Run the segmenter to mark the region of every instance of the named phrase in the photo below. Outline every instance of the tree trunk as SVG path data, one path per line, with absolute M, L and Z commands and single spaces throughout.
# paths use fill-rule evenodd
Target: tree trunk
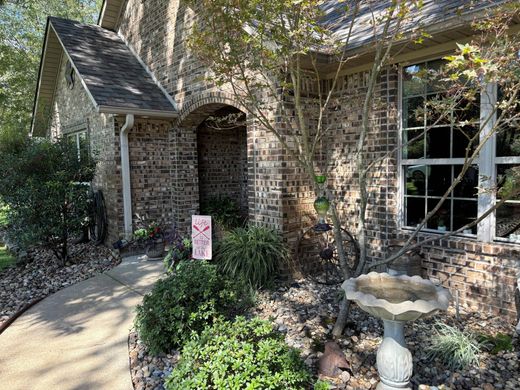
M 345 298 L 343 298 L 340 304 L 340 310 L 335 324 L 332 333 L 334 338 L 339 338 L 342 334 L 344 329 L 345 329 L 350 310 L 350 302 Z

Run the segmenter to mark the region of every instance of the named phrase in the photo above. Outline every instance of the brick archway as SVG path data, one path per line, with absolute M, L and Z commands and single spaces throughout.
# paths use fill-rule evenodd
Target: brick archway
M 211 105 L 200 107 L 206 118 L 211 117 L 221 118 L 222 121 L 204 120 L 196 127 L 197 145 L 198 181 L 200 208 L 202 213 L 207 213 L 208 209 L 222 206 L 221 201 L 234 203 L 238 209 L 238 213 L 243 220 L 248 219 L 249 215 L 249 182 L 254 179 L 248 172 L 248 162 L 253 160 L 253 155 L 248 152 L 248 133 L 245 121 L 246 117 L 244 112 L 230 105 Z M 234 118 L 240 118 L 238 122 L 229 120 L 230 116 Z
M 218 92 L 212 92 L 200 95 L 188 102 L 182 109 L 177 120 L 177 124 L 179 128 L 189 128 L 196 127 L 202 123 L 206 118 L 215 112 L 227 106 L 233 107 L 245 113 L 248 111 L 230 94 Z

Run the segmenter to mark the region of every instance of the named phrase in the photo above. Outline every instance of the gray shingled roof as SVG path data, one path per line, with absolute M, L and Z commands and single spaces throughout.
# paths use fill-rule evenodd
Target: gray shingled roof
M 414 13 L 408 23 L 409 26 L 423 25 L 428 32 L 428 26 L 441 23 L 447 23 L 448 20 L 455 20 L 460 17 L 460 24 L 464 23 L 462 17 L 498 4 L 508 2 L 507 0 L 425 0 L 423 8 L 418 12 Z M 371 22 L 373 14 L 376 17 L 381 17 L 386 9 L 391 5 L 391 0 L 370 0 L 368 1 L 362 1 L 358 13 L 350 38 L 349 47 L 354 48 L 361 46 L 368 43 L 374 39 L 373 28 Z M 350 26 L 349 12 L 344 11 L 346 4 L 353 5 L 355 1 L 341 2 L 334 0 L 329 0 L 324 3 L 322 7 L 325 12 L 324 24 L 332 27 L 335 34 L 338 39 L 346 39 Z M 378 28 L 380 34 L 383 23 L 379 23 Z
M 98 106 L 108 106 L 127 109 L 162 111 L 171 113 L 175 112 L 175 108 L 165 94 L 119 36 L 116 33 L 95 25 L 89 25 L 69 20 L 53 17 L 49 18 L 51 24 L 88 90 Z

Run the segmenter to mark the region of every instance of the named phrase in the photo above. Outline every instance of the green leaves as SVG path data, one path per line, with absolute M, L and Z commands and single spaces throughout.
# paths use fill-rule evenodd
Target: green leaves
M 156 283 L 151 293 L 145 296 L 142 304 L 137 307 L 137 313 L 135 324 L 141 338 L 153 353 L 165 352 L 182 345 L 190 338 L 192 332 L 199 333 L 207 325 L 222 317 L 229 318 L 238 313 L 243 312 L 251 303 L 251 297 L 245 285 L 239 281 L 234 281 L 217 273 L 216 266 L 203 261 L 185 261 L 180 263 L 172 276 L 161 280 Z
M 438 359 L 443 362 L 446 366 L 452 370 L 456 370 L 463 369 L 471 365 L 476 365 L 479 361 L 480 345 L 475 335 L 459 330 L 459 329 L 440 322 L 435 323 L 435 333 L 431 338 L 431 343 L 427 350 L 427 354 L 430 359 Z
M 101 2 L 100 0 L 43 0 L 19 1 L 7 0 L 0 8 L 0 132 L 4 132 L 9 130 L 27 133 L 29 128 L 40 60 L 47 15 L 53 15 L 88 22 L 95 22 Z
M 245 228 L 237 228 L 225 235 L 220 243 L 216 253 L 216 259 L 219 267 L 223 272 L 231 277 L 244 280 L 253 287 L 257 288 L 270 283 L 279 265 L 287 261 L 288 257 L 288 251 L 284 244 L 280 235 L 276 232 L 270 229 L 251 225 Z
M 299 352 L 285 344 L 283 336 L 275 331 L 270 323 L 257 318 L 247 320 L 243 317 L 238 317 L 232 322 L 218 320 L 214 325 L 208 327 L 199 335 L 193 337 L 184 347 L 181 354 L 181 359 L 166 382 L 167 390 L 179 389 L 192 390 L 199 389 L 232 390 L 253 389 L 303 389 L 308 388 L 310 373 L 299 356 Z
M 81 231 L 88 213 L 88 187 L 78 183 L 92 181 L 95 169 L 95 163 L 92 159 L 79 161 L 77 151 L 69 141 L 62 139 L 54 143 L 48 140 L 27 139 L 19 136 L 0 138 L 0 170 L 5 173 L 0 178 L 0 197 L 9 207 L 9 216 L 10 228 L 8 232 L 12 239 L 22 247 L 42 243 L 50 247 L 62 262 L 67 261 L 67 238 Z

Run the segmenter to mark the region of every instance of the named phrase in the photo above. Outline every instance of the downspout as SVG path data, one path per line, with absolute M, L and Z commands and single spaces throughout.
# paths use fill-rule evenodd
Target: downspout
M 126 114 L 126 121 L 121 129 L 120 136 L 121 167 L 122 178 L 123 200 L 124 222 L 124 229 L 125 239 L 130 239 L 133 233 L 132 224 L 132 204 L 130 174 L 129 152 L 128 139 L 128 134 L 134 125 L 134 114 Z

